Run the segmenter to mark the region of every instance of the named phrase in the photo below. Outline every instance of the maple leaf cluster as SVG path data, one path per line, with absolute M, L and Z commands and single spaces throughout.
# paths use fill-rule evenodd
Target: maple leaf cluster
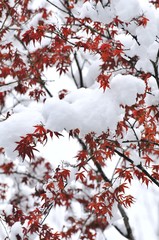
M 126 230 L 124 234 L 119 226 L 113 225 L 120 234 L 128 239 L 134 240 L 133 233 L 126 210 L 134 204 L 135 200 L 130 187 L 137 181 L 149 188 L 152 184 L 159 188 L 159 165 L 158 161 L 159 147 L 159 109 L 157 103 L 148 104 L 149 98 L 155 98 L 156 94 L 149 82 L 153 78 L 159 89 L 158 69 L 159 51 L 157 49 L 156 58 L 149 61 L 151 67 L 147 70 L 138 67 L 140 57 L 136 54 L 128 54 L 129 49 L 118 39 L 119 35 L 129 36 L 136 48 L 140 48 L 142 42 L 132 29 L 139 26 L 142 30 L 146 28 L 150 21 L 143 13 L 126 22 L 122 17 L 113 15 L 112 19 L 106 23 L 86 13 L 83 18 L 79 10 L 85 4 L 86 8 L 91 5 L 95 15 L 100 10 L 99 6 L 105 11 L 112 6 L 112 1 L 99 1 L 79 0 L 61 1 L 59 6 L 53 1 L 46 0 L 46 4 L 34 6 L 34 1 L 28 0 L 2 1 L 0 5 L 0 119 L 0 124 L 9 121 L 13 115 L 17 113 L 22 106 L 29 107 L 28 103 L 43 105 L 47 98 L 54 98 L 49 82 L 54 82 L 54 72 L 60 76 L 69 77 L 77 89 L 87 88 L 88 84 L 84 78 L 96 56 L 100 62 L 98 72 L 91 86 L 94 90 L 94 82 L 103 90 L 103 94 L 109 94 L 112 78 L 120 73 L 124 76 L 131 75 L 139 79 L 145 85 L 144 93 L 138 93 L 135 100 L 135 104 L 128 104 L 120 103 L 121 116 L 114 131 L 107 129 L 99 134 L 93 131 L 82 135 L 80 128 L 68 130 L 68 136 L 79 144 L 80 149 L 74 158 L 74 163 L 65 159 L 56 167 L 56 156 L 52 156 L 52 163 L 40 155 L 40 146 L 44 148 L 48 141 L 63 137 L 61 132 L 49 130 L 43 123 L 32 126 L 35 130 L 24 135 L 17 134 L 18 140 L 14 141 L 15 146 L 13 159 L 6 155 L 7 150 L 0 146 L 0 174 L 2 178 L 0 182 L 0 200 L 2 207 L 0 218 L 4 232 L 4 239 L 44 239 L 48 240 L 57 239 L 73 239 L 77 236 L 81 239 L 95 240 L 100 232 L 104 235 L 113 218 L 114 210 L 119 213 Z M 51 212 L 59 208 L 65 208 L 65 223 L 57 231 L 56 224 L 51 224 L 49 219 Z M 70 90 L 63 88 L 59 91 L 57 99 L 61 102 L 69 97 Z M 46 80 L 45 73 L 46 69 L 52 70 L 52 79 Z M 159 7 L 158 1 L 149 1 L 150 6 L 154 9 Z M 116 162 L 111 175 L 107 172 L 111 163 L 113 167 Z M 76 205 L 82 214 L 76 213 Z M 158 43 L 159 36 L 156 36 L 156 43 Z M 14 226 L 19 226 L 17 233 Z M 8 209 L 4 208 L 6 202 Z M 96 15 L 100 17 L 100 13 Z

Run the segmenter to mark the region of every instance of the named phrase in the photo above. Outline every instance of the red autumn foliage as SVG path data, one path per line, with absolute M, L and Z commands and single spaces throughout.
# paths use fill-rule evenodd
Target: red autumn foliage
M 52 89 L 48 83 L 54 81 L 54 71 L 52 78 L 47 82 L 44 74 L 46 69 L 52 68 L 61 76 L 70 76 L 76 88 L 87 88 L 84 78 L 91 60 L 87 55 L 98 56 L 100 61 L 99 72 L 95 79 L 104 93 L 111 88 L 111 81 L 118 71 L 125 75 L 130 75 L 140 78 L 145 85 L 145 93 L 137 94 L 135 104 L 120 105 L 121 113 L 125 117 L 118 121 L 115 133 L 109 129 L 99 134 L 92 132 L 82 135 L 79 128 L 68 130 L 68 135 L 79 143 L 80 149 L 75 157 L 75 165 L 68 161 L 62 161 L 58 167 L 54 167 L 56 162 L 56 156 L 52 156 L 52 162 L 40 156 L 39 145 L 44 147 L 49 140 L 56 138 L 60 139 L 64 136 L 61 132 L 49 130 L 43 123 L 33 126 L 34 130 L 22 136 L 15 142 L 16 146 L 14 150 L 16 156 L 14 160 L 5 154 L 5 148 L 0 147 L 0 174 L 2 178 L 0 182 L 0 202 L 5 205 L 6 201 L 8 208 L 1 210 L 0 221 L 4 229 L 6 239 L 28 240 L 33 239 L 47 240 L 72 239 L 77 236 L 81 239 L 96 240 L 99 232 L 103 234 L 111 225 L 110 221 L 113 217 L 114 209 L 119 213 L 125 229 L 124 234 L 119 226 L 112 225 L 121 235 L 130 240 L 134 240 L 133 233 L 126 210 L 135 203 L 135 199 L 131 193 L 131 187 L 136 180 L 148 188 L 152 184 L 159 187 L 159 164 L 155 161 L 159 154 L 159 131 L 158 127 L 159 113 L 158 104 L 147 106 L 148 97 L 156 94 L 148 84 L 148 80 L 153 76 L 159 89 L 158 68 L 159 54 L 157 53 L 155 60 L 151 59 L 149 61 L 154 72 L 137 68 L 139 56 L 128 55 L 124 45 L 117 39 L 119 31 L 126 36 L 130 37 L 138 47 L 141 45 L 136 35 L 128 30 L 128 26 L 138 26 L 145 29 L 150 21 L 143 13 L 137 18 L 132 18 L 128 23 L 115 14 L 109 22 L 105 24 L 101 21 L 93 20 L 89 17 L 79 17 L 75 15 L 78 2 L 89 4 L 93 1 L 84 0 L 59 1 L 59 6 L 53 1 L 46 0 L 47 4 L 43 4 L 34 9 L 31 0 L 1 1 L 0 6 L 0 97 L 0 122 L 10 121 L 10 117 L 18 112 L 22 104 L 27 107 L 28 101 L 43 104 L 47 98 L 53 98 Z M 65 222 L 61 228 L 57 230 L 55 225 L 51 226 L 49 217 L 59 206 L 67 212 Z M 94 0 L 92 11 L 100 6 L 105 10 L 112 5 L 111 1 Z M 63 101 L 69 94 L 69 89 L 62 88 L 58 93 L 58 101 Z M 116 164 L 111 176 L 107 172 L 107 168 L 110 163 L 113 167 L 114 161 Z M 159 7 L 158 1 L 149 1 L 155 8 Z M 131 133 L 132 138 L 124 139 L 124 135 Z M 75 213 L 76 205 L 83 214 Z M 56 14 L 58 10 L 61 15 L 56 22 Z M 18 226 L 18 233 L 14 233 L 14 226 Z M 80 61 L 85 53 L 86 57 L 82 63 Z M 137 152 L 137 157 L 133 155 L 134 151 Z M 156 35 L 156 44 L 159 38 Z M 88 64 L 86 69 L 84 63 Z M 136 133 L 140 131 L 140 136 Z

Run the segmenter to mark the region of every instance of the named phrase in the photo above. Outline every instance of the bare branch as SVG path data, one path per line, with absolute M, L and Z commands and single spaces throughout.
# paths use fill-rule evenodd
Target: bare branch
M 10 171 L 12 172 L 7 173 L 9 175 L 15 174 L 20 175 L 26 176 L 26 177 L 34 179 L 41 183 L 43 183 L 43 180 L 38 178 L 37 177 L 32 175 L 29 173 L 20 172 L 16 171 Z M 6 174 L 5 172 L 0 172 L 1 176 L 2 175 Z
M 129 222 L 129 219 L 123 207 L 123 205 L 122 207 L 119 203 L 118 206 L 118 208 L 123 218 L 124 223 L 127 231 L 127 235 L 125 237 L 129 239 L 130 240 L 135 240 L 134 235 L 133 237 L 132 229 Z
M 82 70 L 80 66 L 79 61 L 77 57 L 77 53 L 75 51 L 74 55 L 75 61 L 78 69 L 80 81 L 80 83 L 79 87 L 81 88 L 82 87 L 86 87 L 84 86 L 83 77 Z
M 141 164 L 135 165 L 133 160 L 131 159 L 123 153 L 122 153 L 119 151 L 115 149 L 113 149 L 109 146 L 106 146 L 110 149 L 111 149 L 120 156 L 122 157 L 130 163 L 134 165 L 135 166 L 145 174 L 158 188 L 159 186 L 159 182 L 149 174 L 146 170 Z

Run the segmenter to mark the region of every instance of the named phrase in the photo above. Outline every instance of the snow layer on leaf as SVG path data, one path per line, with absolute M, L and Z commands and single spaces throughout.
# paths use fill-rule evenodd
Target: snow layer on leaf
M 111 9 L 112 8 L 106 7 L 104 9 L 100 1 L 96 4 L 97 3 L 92 4 L 93 1 L 89 1 L 91 2 L 86 2 L 82 5 L 82 9 L 80 9 L 80 13 L 79 17 L 82 18 L 89 18 L 93 20 L 93 21 L 97 21 L 102 22 L 106 24 L 109 24 L 113 19 L 114 15 Z
M 143 160 L 136 151 L 137 150 L 131 150 L 130 155 L 130 159 L 132 159 L 135 165 L 138 165 L 142 163 L 143 161 Z
M 148 56 L 148 60 L 149 59 L 155 62 L 157 58 L 158 51 L 155 50 L 158 49 L 159 49 L 159 43 L 155 41 L 149 46 L 149 47 L 147 51 Z
M 147 95 L 146 100 L 146 104 L 149 106 L 155 106 L 159 105 L 159 90 L 155 90 L 150 93 L 152 94 Z
M 46 118 L 46 127 L 54 131 L 61 131 L 64 129 L 68 130 L 68 131 L 75 128 L 80 127 L 79 124 L 79 119 L 76 113 L 76 112 L 68 102 L 62 100 L 56 99 L 49 99 L 46 103 L 44 107 L 43 113 Z
M 93 20 L 95 20 L 97 17 L 97 12 L 94 6 L 89 2 L 85 2 L 82 7 L 80 16 L 78 17 L 82 18 L 86 18 L 84 17 L 91 18 Z
M 112 93 L 116 99 L 119 104 L 127 105 L 129 106 L 133 105 L 136 101 L 137 94 L 143 94 L 145 90 L 145 84 L 142 80 L 130 75 L 125 75 L 117 74 L 112 80 L 110 85 Z
M 156 21 L 153 19 L 152 18 L 150 22 L 150 19 L 145 27 L 143 26 L 138 26 L 137 30 L 136 28 L 136 33 L 138 40 L 139 41 L 141 45 L 148 46 L 154 42 L 156 38 L 157 32 L 157 21 Z
M 99 0 L 96 6 L 96 7 L 98 18 L 96 21 L 100 21 L 106 24 L 108 24 L 113 20 L 114 14 L 111 8 L 109 7 L 104 7 L 104 9 L 100 1 Z M 103 4 L 104 6 L 104 3 Z
M 12 227 L 11 230 L 10 239 L 15 240 L 23 238 L 23 230 L 22 226 L 20 222 L 15 222 Z
M 150 60 L 146 58 L 142 59 L 141 59 L 138 61 L 137 62 L 135 66 L 136 69 L 140 71 L 143 70 L 141 71 L 149 72 L 153 74 L 154 74 L 154 69 L 152 64 L 150 64 Z
M 131 49 L 133 45 L 135 42 L 135 41 L 132 37 L 131 35 L 120 34 L 116 36 L 115 39 L 119 41 L 124 45 L 124 49 L 126 49 L 126 51 L 125 51 L 127 55 L 131 57 L 135 55 L 134 54 Z M 121 55 L 124 56 L 126 55 Z
M 0 142 L 0 146 L 5 148 L 6 153 L 8 157 L 13 158 L 17 156 L 17 152 L 14 152 L 15 147 L 16 149 L 16 144 L 15 142 L 20 140 L 20 136 L 25 136 L 25 134 L 30 133 L 31 133 L 35 130 L 33 126 L 34 126 L 43 122 L 44 122 L 44 120 L 42 116 L 38 111 L 30 109 L 27 109 L 23 111 L 18 113 L 16 113 L 14 114 L 6 120 L 0 123 L 0 136 L 1 134 Z
M 113 216 L 107 219 L 110 225 L 111 225 L 122 219 L 121 215 L 120 215 L 118 207 L 117 202 L 114 202 L 113 206 L 112 207 L 112 214 Z
M 101 66 L 102 62 L 98 57 L 96 60 L 95 58 L 91 65 L 87 68 L 87 72 L 85 76 L 84 77 L 84 83 L 86 87 L 89 87 L 93 85 L 95 80 L 96 80 L 99 75 L 101 71 L 100 68 L 100 64 Z
M 152 76 L 148 79 L 148 86 L 150 87 L 151 91 L 156 91 L 154 90 L 158 89 L 157 83 L 155 78 Z
M 18 83 L 15 81 L 15 83 L 10 75 L 6 77 L 5 80 L 6 85 L 2 86 L 4 85 L 0 86 L 0 92 L 4 92 L 5 91 L 10 90 L 17 86 Z
M 127 141 L 140 141 L 141 139 L 141 130 L 137 128 L 134 127 L 134 129 L 130 128 L 128 129 L 126 135 L 125 133 L 124 140 Z M 131 125 L 133 125 L 132 123 Z
M 102 88 L 87 89 L 81 88 L 68 94 L 62 101 L 55 97 L 46 101 L 40 114 L 39 109 L 30 105 L 29 108 L 16 113 L 0 124 L 0 135 L 2 136 L 0 139 L 0 146 L 4 147 L 7 155 L 12 158 L 17 156 L 17 152 L 13 152 L 16 147 L 15 141 L 16 142 L 20 140 L 20 136 L 24 136 L 28 133 L 32 133 L 35 129 L 32 126 L 43 123 L 47 128 L 53 131 L 61 131 L 65 129 L 67 131 L 78 128 L 80 129 L 81 134 L 86 134 L 93 131 L 98 134 L 100 134 L 104 131 L 110 130 L 113 134 L 115 132 L 118 122 L 122 120 L 125 114 L 124 110 L 121 106 L 121 104 L 130 106 L 136 103 L 137 94 L 143 94 L 145 90 L 145 85 L 142 80 L 130 75 L 124 75 L 118 74 L 110 81 L 110 90 L 108 87 L 104 93 Z
M 109 92 L 110 91 L 106 91 L 104 94 L 102 89 L 94 89 L 96 90 L 92 90 L 92 93 L 88 98 L 87 95 L 83 96 L 80 100 L 76 101 L 73 105 L 74 109 L 76 109 L 80 112 L 78 113 L 81 118 L 81 122 L 82 126 L 81 129 L 83 133 L 87 133 L 93 131 L 99 134 L 103 131 L 106 131 L 108 128 L 113 131 L 116 129 L 116 125 L 122 113 L 122 111 L 116 103 Z
M 148 20 L 146 26 L 139 26 L 137 29 L 137 33 L 139 42 L 146 45 L 151 44 L 156 40 L 156 35 L 158 35 L 159 31 L 158 22 L 159 18 L 158 11 L 153 5 L 149 5 L 148 1 L 146 1 L 142 0 L 140 3 L 142 8 L 142 12 L 144 15 Z
M 44 7 L 46 4 L 46 2 L 42 0 L 37 0 L 39 1 L 33 0 L 29 3 L 29 7 L 28 8 L 32 10 L 36 10 L 36 9 Z
M 93 131 L 97 133 L 100 133 L 108 128 L 108 127 L 113 130 L 116 126 L 118 118 L 122 112 L 119 107 L 115 103 L 111 97 L 110 93 L 105 93 L 100 89 L 91 90 L 89 89 L 81 89 L 72 93 L 64 100 L 56 100 L 52 99 L 51 101 L 46 102 L 43 112 L 46 119 L 46 127 L 52 130 L 57 131 L 61 131 L 64 129 L 68 130 L 72 129 L 79 128 L 83 134 Z
M 115 11 L 115 15 L 119 17 L 119 19 L 125 22 L 129 22 L 132 19 L 140 14 L 141 8 L 140 10 L 140 5 L 138 0 L 130 0 L 127 2 L 124 0 L 112 0 L 111 3 L 112 3 L 112 7 L 113 7 Z M 126 3 L 126 7 L 125 5 Z
M 131 48 L 128 52 L 129 56 L 138 55 L 139 59 L 135 67 L 139 70 L 142 70 L 146 72 L 154 73 L 154 70 L 150 60 L 156 61 L 157 55 L 158 44 L 156 40 L 156 36 L 159 34 L 158 19 L 158 12 L 152 4 L 151 6 L 145 1 L 141 1 L 140 3 L 142 10 L 140 14 L 140 15 L 144 14 L 142 15 L 148 20 L 146 24 L 143 26 L 144 25 L 135 26 L 133 23 L 133 28 L 130 23 L 127 27 L 126 27 L 131 34 L 137 37 L 138 44 L 137 42 L 133 44 Z
M 103 89 L 86 89 L 82 88 L 67 95 L 63 100 L 55 99 L 51 99 L 46 102 L 43 109 L 43 115 L 45 119 L 46 123 L 46 127 L 52 130 L 57 131 L 61 131 L 64 129 L 68 130 L 76 128 L 79 128 L 82 134 L 85 134 L 89 132 L 93 131 L 99 134 L 109 129 L 113 132 L 115 132 L 118 121 L 122 120 L 124 114 L 124 110 L 120 106 L 121 104 L 130 106 L 136 103 L 137 94 L 143 94 L 145 90 L 145 85 L 143 81 L 137 78 L 130 75 L 124 76 L 118 73 L 112 80 L 110 84 L 110 88 L 103 92 Z

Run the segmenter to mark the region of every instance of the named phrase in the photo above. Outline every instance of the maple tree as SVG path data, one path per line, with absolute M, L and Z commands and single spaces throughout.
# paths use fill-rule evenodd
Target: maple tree
M 135 235 L 129 219 L 127 209 L 132 207 L 136 200 L 133 194 L 132 187 L 137 182 L 148 189 L 152 186 L 159 187 L 159 164 L 158 160 L 159 148 L 159 128 L 158 124 L 159 116 L 158 110 L 159 84 L 158 64 L 159 58 L 159 30 L 157 24 L 159 17 L 158 9 L 159 5 L 158 1 L 130 0 L 131 9 L 125 5 L 124 0 L 61 0 L 57 1 L 43 0 L 38 2 L 34 0 L 1 0 L 0 5 L 0 154 L 0 200 L 2 204 L 0 215 L 0 221 L 3 239 L 47 239 L 106 239 L 105 234 L 109 226 L 113 226 L 121 237 L 132 240 L 139 239 Z M 53 163 L 41 154 L 41 150 L 48 142 L 56 139 L 60 142 L 65 133 L 78 144 L 79 150 L 73 160 L 65 159 L 57 164 L 55 155 Z M 50 219 L 52 212 L 60 208 L 65 210 L 65 222 L 59 230 Z M 58 78 L 55 83 L 63 79 L 63 86 L 54 96 L 54 76 Z M 117 212 L 122 223 L 122 228 L 114 219 Z M 48 72 L 52 74 L 51 80 L 47 76 Z M 70 81 L 66 88 L 65 79 Z

